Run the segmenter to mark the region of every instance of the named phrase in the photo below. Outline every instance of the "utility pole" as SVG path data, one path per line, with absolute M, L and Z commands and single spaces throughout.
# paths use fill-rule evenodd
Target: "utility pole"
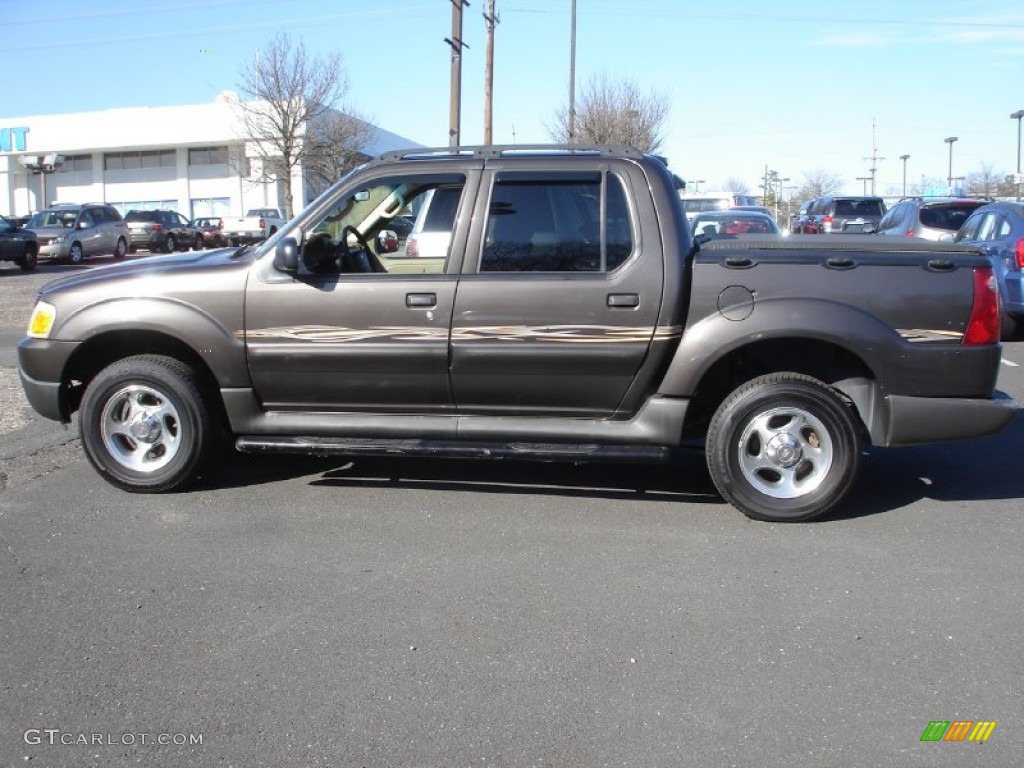
M 862 160 L 871 160 L 871 167 L 868 169 L 870 174 L 869 179 L 871 182 L 871 194 L 873 197 L 876 193 L 876 181 L 877 165 L 878 161 L 886 159 L 877 155 L 878 149 L 876 143 L 876 125 L 874 117 L 872 120 L 872 155 L 869 157 L 863 157 Z M 864 193 L 866 197 L 867 192 L 865 187 Z
M 451 38 L 444 38 L 452 50 L 450 92 L 450 112 L 449 145 L 454 147 L 460 144 L 462 49 L 470 47 L 462 41 L 462 25 L 463 9 L 471 4 L 466 0 L 450 0 L 452 7 L 452 29 Z
M 492 144 L 492 127 L 493 119 L 492 115 L 493 95 L 494 39 L 495 27 L 499 21 L 495 8 L 496 0 L 488 0 L 488 11 L 482 15 L 485 20 L 487 35 L 485 73 L 484 138 L 484 144 Z
M 576 0 L 571 0 L 571 20 L 570 53 L 569 94 L 568 119 L 568 144 L 575 144 L 575 72 L 576 50 Z

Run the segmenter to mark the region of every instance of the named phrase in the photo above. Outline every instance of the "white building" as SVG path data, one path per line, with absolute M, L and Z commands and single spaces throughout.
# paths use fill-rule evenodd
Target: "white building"
M 165 208 L 176 210 L 187 217 L 242 214 L 252 207 L 278 207 L 283 211 L 283 185 L 275 180 L 265 181 L 253 143 L 245 139 L 238 107 L 224 94 L 212 103 L 182 106 L 123 108 L 73 114 L 5 118 L 0 127 L 0 214 L 26 215 L 57 202 L 107 202 L 121 210 Z M 370 156 L 387 150 L 420 146 L 412 141 L 375 127 L 375 139 L 362 151 Z M 302 206 L 305 186 L 301 167 L 294 170 L 292 184 L 296 210 Z

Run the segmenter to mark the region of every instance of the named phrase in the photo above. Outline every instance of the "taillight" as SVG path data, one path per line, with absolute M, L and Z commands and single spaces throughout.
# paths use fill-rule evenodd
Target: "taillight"
M 914 238 L 915 234 L 913 230 L 908 230 L 904 232 L 904 237 L 910 238 Z
M 151 227 L 151 231 L 158 231 L 162 230 L 162 225 L 158 223 L 154 223 Z
M 1018 269 L 1024 270 L 1024 238 L 1022 238 L 1017 241 L 1015 250 L 1016 264 Z
M 265 219 L 261 217 L 259 220 L 259 228 L 261 229 L 265 229 L 266 227 Z
M 971 313 L 963 339 L 962 346 L 996 344 L 1000 338 L 1000 308 L 998 287 L 991 267 L 975 267 L 973 271 L 974 275 L 974 293 Z
M 824 231 L 827 232 L 831 232 L 832 222 L 832 216 L 827 215 L 823 217 L 822 223 Z

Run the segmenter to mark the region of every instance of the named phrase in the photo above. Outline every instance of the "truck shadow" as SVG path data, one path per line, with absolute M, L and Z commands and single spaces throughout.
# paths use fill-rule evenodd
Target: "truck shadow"
M 853 491 L 841 508 L 822 520 L 850 519 L 889 511 L 927 500 L 946 502 L 966 501 L 1007 500 L 1024 498 L 1024 473 L 1021 469 L 1020 455 L 1024 442 L 1024 416 L 1020 412 L 1005 430 L 996 435 L 976 440 L 901 448 L 875 449 L 862 461 L 861 474 Z
M 541 494 L 550 496 L 634 500 L 662 503 L 701 503 L 725 506 L 710 480 L 702 452 L 686 451 L 669 465 L 580 464 L 387 457 L 309 457 L 282 455 L 232 455 L 226 458 L 200 483 L 207 488 L 226 488 L 289 480 L 309 475 L 309 485 L 326 488 L 389 487 L 411 490 L 506 494 Z M 863 460 L 860 474 L 852 493 L 839 508 L 816 521 L 822 523 L 866 517 L 899 509 L 928 499 L 943 502 L 1024 499 L 1024 473 L 1019 468 L 1020 447 L 1024 444 L 1024 416 L 1020 415 L 999 435 L 979 440 L 892 449 L 873 449 Z

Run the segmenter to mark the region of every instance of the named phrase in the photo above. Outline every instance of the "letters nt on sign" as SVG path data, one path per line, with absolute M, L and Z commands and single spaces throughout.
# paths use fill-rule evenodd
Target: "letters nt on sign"
M 0 128 L 0 151 L 6 152 L 15 151 L 26 151 L 26 135 L 29 131 L 29 127 L 14 127 L 12 128 Z

